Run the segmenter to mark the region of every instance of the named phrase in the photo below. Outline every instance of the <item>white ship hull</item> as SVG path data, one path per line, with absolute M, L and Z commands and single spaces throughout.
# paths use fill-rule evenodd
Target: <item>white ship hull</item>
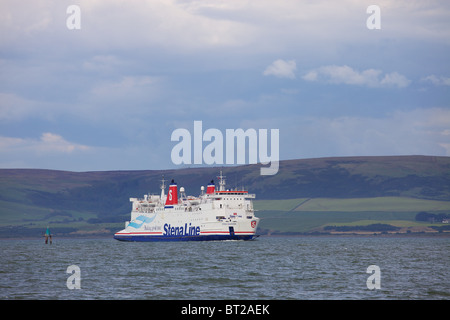
M 257 237 L 256 233 L 260 219 L 254 216 L 252 200 L 254 196 L 246 191 L 224 190 L 224 181 L 221 175 L 221 187 L 219 191 L 215 191 L 214 185 L 209 184 L 207 193 L 196 198 L 185 196 L 184 189 L 180 187 L 181 195 L 179 201 L 176 183 L 171 185 L 167 197 L 164 193 L 164 185 L 163 183 L 161 196 L 147 196 L 143 199 L 130 198 L 133 205 L 130 222 L 126 222 L 126 228 L 116 233 L 113 238 L 123 241 L 195 241 L 218 240 L 250 240 Z
M 157 222 L 150 224 L 144 224 L 142 228 L 135 229 L 127 228 L 115 234 L 114 238 L 118 240 L 129 241 L 194 241 L 217 240 L 250 240 L 256 238 L 256 229 L 260 218 L 252 219 L 254 227 L 252 227 L 252 222 L 245 223 L 240 221 L 238 222 L 223 222 L 201 223 L 194 225 L 190 222 L 185 222 L 183 226 L 181 223 L 176 224 Z

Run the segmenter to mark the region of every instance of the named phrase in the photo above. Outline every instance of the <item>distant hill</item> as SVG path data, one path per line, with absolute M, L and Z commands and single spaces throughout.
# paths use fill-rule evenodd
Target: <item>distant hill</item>
M 145 193 L 160 194 L 159 186 L 162 175 L 167 180 L 175 179 L 179 186 L 185 187 L 187 195 L 199 195 L 201 185 L 206 186 L 211 179 L 215 179 L 221 167 L 207 167 L 205 168 L 186 168 L 174 170 L 116 171 L 88 172 L 75 172 L 34 169 L 0 169 L 0 235 L 19 228 L 42 228 L 42 225 L 50 223 L 61 228 L 62 232 L 75 232 L 81 228 L 88 233 L 90 225 L 94 231 L 100 222 L 105 233 L 115 228 L 129 217 L 130 208 L 129 197 L 140 197 Z M 281 161 L 279 172 L 273 176 L 260 176 L 260 165 L 248 165 L 222 168 L 229 188 L 242 187 L 257 195 L 257 199 L 281 199 L 340 198 L 405 197 L 422 199 L 450 201 L 450 157 L 420 156 L 387 156 L 385 157 L 347 157 L 289 160 Z

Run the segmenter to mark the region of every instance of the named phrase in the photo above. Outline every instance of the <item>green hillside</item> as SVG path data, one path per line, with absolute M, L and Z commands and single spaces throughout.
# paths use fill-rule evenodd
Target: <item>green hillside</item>
M 419 212 L 439 213 L 450 214 L 450 201 L 431 200 L 401 197 L 378 197 L 376 198 L 365 198 L 335 199 L 329 198 L 274 200 L 264 200 L 254 201 L 258 216 L 262 219 L 260 225 L 262 234 L 292 234 L 329 233 L 329 226 L 353 226 L 354 231 L 360 231 L 355 226 L 366 226 L 379 224 L 390 225 L 400 228 L 396 232 L 402 233 L 419 232 L 436 232 L 441 229 L 445 231 L 450 231 L 447 225 L 441 223 L 419 222 L 415 219 Z M 383 229 L 376 232 L 381 233 Z
M 257 214 L 262 218 L 261 229 L 268 233 L 285 232 L 314 232 L 328 226 L 359 221 L 407 221 L 415 224 L 414 217 L 420 211 L 436 213 L 450 211 L 450 157 L 408 156 L 386 157 L 354 157 L 307 159 L 281 161 L 279 172 L 273 176 L 260 176 L 260 165 L 248 165 L 233 167 L 186 168 L 174 170 L 114 171 L 92 172 L 74 172 L 32 169 L 0 169 L 0 237 L 39 236 L 49 224 L 53 233 L 63 236 L 84 235 L 107 235 L 122 228 L 124 221 L 129 218 L 130 207 L 129 198 L 141 196 L 146 193 L 159 194 L 159 181 L 164 174 L 166 179 L 175 179 L 180 187 L 184 187 L 188 195 L 199 195 L 200 187 L 216 177 L 221 168 L 227 177 L 228 188 L 243 187 L 256 195 Z

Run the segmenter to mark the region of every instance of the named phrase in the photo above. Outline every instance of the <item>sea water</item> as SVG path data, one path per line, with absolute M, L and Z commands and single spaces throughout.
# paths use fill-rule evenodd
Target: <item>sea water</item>
M 276 300 L 301 299 L 450 299 L 450 238 L 429 238 L 415 237 L 395 238 L 375 237 L 261 237 L 253 241 L 171 242 L 121 242 L 111 239 L 60 239 L 53 237 L 53 244 L 44 244 L 44 240 L 1 240 L 0 299 L 205 299 Z M 378 273 L 373 272 L 370 266 L 378 266 Z

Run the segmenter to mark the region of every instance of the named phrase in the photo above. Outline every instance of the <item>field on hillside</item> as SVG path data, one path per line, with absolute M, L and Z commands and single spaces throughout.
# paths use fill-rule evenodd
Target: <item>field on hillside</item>
M 373 198 L 332 199 L 326 198 L 309 199 L 305 198 L 282 200 L 255 200 L 256 215 L 262 219 L 260 225 L 262 233 L 272 234 L 283 233 L 300 233 L 323 232 L 326 226 L 365 226 L 378 224 L 389 225 L 401 228 L 401 232 L 431 232 L 436 230 L 432 227 L 443 227 L 442 223 L 419 222 L 414 219 L 417 213 L 424 211 L 430 213 L 450 213 L 450 201 L 429 200 L 401 197 L 379 197 Z
M 373 198 L 355 198 L 345 199 L 323 198 L 307 198 L 280 200 L 256 200 L 255 205 L 256 209 L 265 210 L 300 211 L 318 211 L 341 212 L 387 211 L 400 212 L 441 211 L 450 210 L 450 201 L 429 200 L 403 197 L 377 197 Z
M 429 200 L 399 197 L 379 197 L 377 198 L 359 198 L 343 199 L 321 198 L 306 198 L 275 200 L 254 200 L 255 213 L 261 220 L 259 233 L 264 235 L 273 234 L 300 234 L 323 233 L 326 226 L 367 226 L 377 224 L 389 225 L 401 228 L 401 232 L 437 232 L 433 227 L 442 228 L 442 223 L 415 222 L 415 216 L 422 211 L 430 213 L 450 213 L 450 201 Z M 45 231 L 46 226 L 50 226 L 53 233 L 60 236 L 109 236 L 123 228 L 125 220 L 129 219 L 129 211 L 125 212 L 116 222 L 104 222 L 91 212 L 76 211 L 52 212 L 42 209 L 40 210 L 26 204 L 21 205 L 19 215 L 16 207 L 8 209 L 8 203 L 0 202 L 0 206 L 3 205 L 0 223 L 0 238 L 21 237 L 40 237 Z

